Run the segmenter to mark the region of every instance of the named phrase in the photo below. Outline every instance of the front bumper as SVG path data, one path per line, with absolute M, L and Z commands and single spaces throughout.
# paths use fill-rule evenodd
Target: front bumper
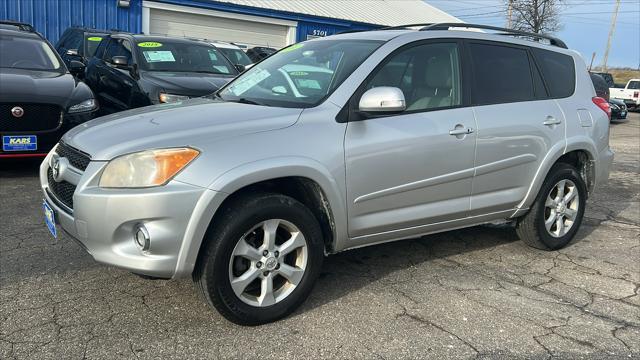
M 47 173 L 51 154 L 48 154 L 40 168 L 40 181 L 46 200 L 55 212 L 57 224 L 67 234 L 79 242 L 96 261 L 125 269 L 135 273 L 162 278 L 170 278 L 191 273 L 195 260 L 191 246 L 199 246 L 210 219 L 204 211 L 211 204 L 216 192 L 174 180 L 165 186 L 141 189 L 106 189 L 98 187 L 98 181 L 106 162 L 90 162 L 84 173 L 80 177 L 73 196 L 73 209 L 68 208 L 59 202 L 49 189 Z M 134 229 L 139 225 L 144 225 L 150 235 L 150 247 L 145 252 L 137 246 L 134 240 Z

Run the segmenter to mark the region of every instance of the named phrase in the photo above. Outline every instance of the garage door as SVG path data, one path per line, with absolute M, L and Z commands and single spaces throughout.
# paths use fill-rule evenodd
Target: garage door
M 287 45 L 287 38 L 288 26 L 279 25 L 205 15 L 185 13 L 158 9 L 150 9 L 149 33 L 176 36 L 183 36 L 225 41 L 248 45 L 249 47 L 258 46 L 267 46 L 277 48 L 281 48 Z

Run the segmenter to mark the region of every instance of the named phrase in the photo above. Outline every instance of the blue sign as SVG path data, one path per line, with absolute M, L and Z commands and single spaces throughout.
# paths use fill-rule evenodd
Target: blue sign
M 37 135 L 20 135 L 18 136 L 2 136 L 2 151 L 33 151 L 37 150 Z

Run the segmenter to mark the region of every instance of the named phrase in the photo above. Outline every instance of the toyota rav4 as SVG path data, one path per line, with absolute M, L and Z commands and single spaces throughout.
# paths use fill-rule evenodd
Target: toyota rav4
M 219 90 L 215 96 L 131 110 L 90 121 L 69 131 L 44 160 L 40 171 L 47 225 L 55 236 L 61 227 L 98 261 L 150 277 L 171 278 L 191 276 L 209 303 L 234 323 L 253 325 L 280 319 L 293 311 L 309 295 L 326 255 L 358 247 L 493 222 L 512 222 L 522 241 L 539 249 L 556 250 L 570 243 L 581 225 L 587 199 L 594 187 L 606 181 L 613 155 L 609 147 L 608 103 L 597 96 L 582 58 L 556 38 L 476 25 L 463 26 L 497 30 L 498 34 L 449 29 L 461 24 L 435 24 L 420 29 L 400 28 L 336 35 L 295 44 L 262 61 Z

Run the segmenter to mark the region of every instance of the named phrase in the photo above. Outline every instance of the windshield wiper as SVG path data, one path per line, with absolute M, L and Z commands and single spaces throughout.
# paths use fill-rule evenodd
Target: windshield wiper
M 264 104 L 245 98 L 237 98 L 239 99 L 231 100 L 226 100 L 229 101 L 241 103 L 255 105 L 264 105 Z

